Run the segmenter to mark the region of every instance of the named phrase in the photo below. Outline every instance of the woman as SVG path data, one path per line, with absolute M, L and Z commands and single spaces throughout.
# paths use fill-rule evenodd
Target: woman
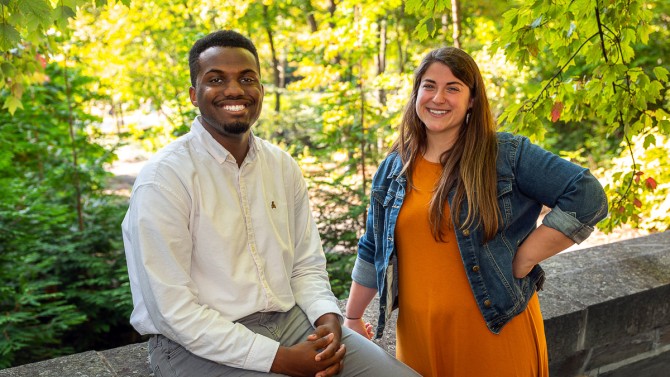
M 446 47 L 429 52 L 417 69 L 411 97 L 404 112 L 398 139 L 374 176 L 366 232 L 360 240 L 350 297 L 347 304 L 345 325 L 370 338 L 373 330 L 359 319 L 376 292 L 380 293 L 380 315 L 375 336 L 380 337 L 392 310 L 399 307 L 397 327 L 397 357 L 424 376 L 548 376 L 548 362 L 542 317 L 536 292 L 543 285 L 544 273 L 537 263 L 587 238 L 593 230 L 593 226 L 607 215 L 607 201 L 601 185 L 588 171 L 540 148 L 523 137 L 497 132 L 479 69 L 473 59 L 461 49 Z M 536 225 L 543 205 L 551 208 L 540 226 Z

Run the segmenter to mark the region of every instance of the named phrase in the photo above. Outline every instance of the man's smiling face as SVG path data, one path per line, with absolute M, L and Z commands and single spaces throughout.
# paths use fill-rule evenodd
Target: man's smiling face
M 212 47 L 200 53 L 199 62 L 200 69 L 196 81 L 195 87 L 191 87 L 189 91 L 191 102 L 200 109 L 203 126 L 210 132 L 214 132 L 225 138 L 233 137 L 237 138 L 248 132 L 250 128 L 258 118 L 261 112 L 264 90 L 260 80 L 260 74 L 257 62 L 253 54 L 244 48 L 232 47 Z

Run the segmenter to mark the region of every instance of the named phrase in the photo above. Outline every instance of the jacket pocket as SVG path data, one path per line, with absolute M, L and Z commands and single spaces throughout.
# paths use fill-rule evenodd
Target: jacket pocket
M 499 230 L 500 231 L 504 230 L 509 225 L 511 221 L 513 216 L 512 205 L 512 178 L 500 177 L 497 182 L 497 195 L 498 203 L 502 218 L 502 225 Z

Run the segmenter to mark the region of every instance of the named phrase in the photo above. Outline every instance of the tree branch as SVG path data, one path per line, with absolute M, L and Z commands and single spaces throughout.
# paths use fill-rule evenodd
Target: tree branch
M 550 85 L 564 70 L 576 56 L 583 47 L 592 39 L 599 34 L 596 33 L 583 42 L 580 46 L 575 52 L 559 70 L 549 79 L 547 83 L 542 89 L 538 95 L 533 101 L 530 107 L 532 109 L 537 103 L 541 97 L 543 93 L 547 90 Z

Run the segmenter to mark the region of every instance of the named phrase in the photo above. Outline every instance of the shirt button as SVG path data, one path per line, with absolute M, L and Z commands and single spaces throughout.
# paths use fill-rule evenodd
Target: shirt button
M 478 272 L 480 269 L 481 268 L 477 265 L 476 265 L 472 267 L 472 271 L 474 272 Z
M 466 229 L 463 231 L 463 235 L 467 237 L 468 235 L 469 237 L 470 233 L 468 229 Z
M 488 299 L 484 301 L 484 306 L 487 308 L 489 308 L 491 305 L 492 304 L 490 300 L 488 300 Z

